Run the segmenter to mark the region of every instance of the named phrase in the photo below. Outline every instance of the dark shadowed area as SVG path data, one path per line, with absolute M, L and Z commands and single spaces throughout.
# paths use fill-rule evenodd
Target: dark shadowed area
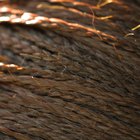
M 140 46 L 140 4 L 139 0 L 31 0 L 27 1 L 23 0 L 2 0 L 0 3 L 0 140 L 140 140 Z

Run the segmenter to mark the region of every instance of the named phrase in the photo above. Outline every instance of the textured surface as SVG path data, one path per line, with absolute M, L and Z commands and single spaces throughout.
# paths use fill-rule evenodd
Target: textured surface
M 102 1 L 84 0 L 62 0 L 34 1 L 26 3 L 21 0 L 18 4 L 12 1 L 10 5 L 6 2 L 0 4 L 0 81 L 0 139 L 5 140 L 97 140 L 138 140 L 140 137 L 140 122 L 139 118 L 140 110 L 139 92 L 140 54 L 140 35 L 139 29 L 134 28 L 139 24 L 140 11 L 138 6 L 139 2 L 131 1 L 115 0 L 111 3 L 106 3 Z M 133 31 L 130 29 L 136 29 Z

